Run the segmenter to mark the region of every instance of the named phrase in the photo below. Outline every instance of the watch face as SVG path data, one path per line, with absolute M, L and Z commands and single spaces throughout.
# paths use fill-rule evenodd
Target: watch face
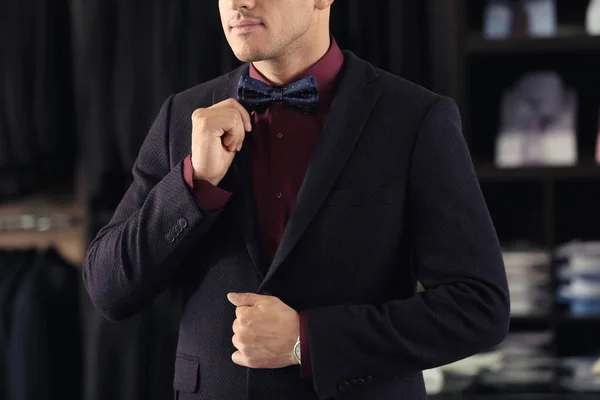
M 301 349 L 300 345 L 298 345 L 294 347 L 294 351 L 295 355 L 298 359 L 299 360 L 301 360 Z

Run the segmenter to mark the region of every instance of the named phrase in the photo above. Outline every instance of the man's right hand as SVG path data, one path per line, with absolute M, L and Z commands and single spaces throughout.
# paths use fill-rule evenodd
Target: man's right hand
M 207 108 L 200 108 L 195 110 L 192 115 L 192 138 L 191 159 L 194 172 L 194 180 L 205 180 L 216 186 L 226 174 L 234 159 L 236 152 L 241 150 L 246 133 L 252 130 L 251 116 L 244 107 L 234 99 L 231 98 Z

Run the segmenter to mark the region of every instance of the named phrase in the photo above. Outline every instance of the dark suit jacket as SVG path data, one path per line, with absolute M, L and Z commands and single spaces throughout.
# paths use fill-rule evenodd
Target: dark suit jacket
M 85 344 L 86 355 L 85 360 L 84 394 L 82 400 L 164 400 L 172 397 L 172 387 L 179 321 L 178 304 L 180 300 L 174 291 L 166 291 L 141 312 L 123 322 L 115 323 L 106 319 L 86 301 L 84 307 L 86 319 Z
M 346 60 L 330 115 L 313 157 L 275 257 L 262 271 L 246 153 L 239 153 L 220 186 L 235 193 L 225 208 L 209 215 L 197 206 L 182 177 L 182 161 L 190 151 L 192 111 L 235 96 L 237 78 L 248 69 L 247 65 L 221 77 L 168 98 L 143 145 L 133 170 L 134 180 L 110 222 L 91 243 L 84 267 L 84 279 L 93 303 L 110 319 L 124 319 L 137 312 L 168 287 L 178 287 L 182 294 L 182 312 L 173 385 L 181 399 L 329 399 L 384 399 L 422 400 L 426 398 L 422 370 L 453 362 L 498 344 L 506 335 L 509 318 L 509 298 L 501 251 L 461 131 L 459 114 L 454 102 L 383 71 L 345 51 Z M 229 291 L 271 293 L 298 311 L 306 311 L 313 377 L 302 381 L 298 366 L 274 370 L 246 369 L 230 361 L 234 349 L 231 340 L 235 309 L 225 297 Z M 416 294 L 416 280 L 421 282 L 427 291 Z

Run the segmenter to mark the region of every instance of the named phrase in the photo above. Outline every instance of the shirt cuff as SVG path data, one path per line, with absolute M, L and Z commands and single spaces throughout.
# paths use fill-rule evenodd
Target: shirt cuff
M 307 326 L 306 317 L 304 313 L 300 313 L 300 340 L 301 362 L 301 378 L 308 378 L 312 377 L 312 367 L 310 355 L 309 346 Z
M 190 154 L 183 160 L 183 177 L 196 202 L 202 209 L 208 213 L 212 213 L 224 207 L 231 197 L 232 193 L 218 187 L 205 180 L 197 180 L 193 179 L 193 168 Z

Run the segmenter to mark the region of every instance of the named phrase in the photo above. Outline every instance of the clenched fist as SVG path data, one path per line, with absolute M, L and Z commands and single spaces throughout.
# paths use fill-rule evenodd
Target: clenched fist
M 297 364 L 292 352 L 299 335 L 300 323 L 299 314 L 293 309 L 274 296 L 265 296 L 252 293 L 228 293 L 228 300 L 236 306 L 236 318 L 233 324 L 233 334 L 232 341 L 237 350 L 232 356 L 232 360 L 239 365 L 254 368 L 281 368 Z
M 216 185 L 223 179 L 232 163 L 237 151 L 241 150 L 246 133 L 252 130 L 251 117 L 245 108 L 234 99 L 227 99 L 208 108 L 196 109 L 192 115 L 192 138 L 191 159 L 194 172 L 194 179 L 206 180 Z

